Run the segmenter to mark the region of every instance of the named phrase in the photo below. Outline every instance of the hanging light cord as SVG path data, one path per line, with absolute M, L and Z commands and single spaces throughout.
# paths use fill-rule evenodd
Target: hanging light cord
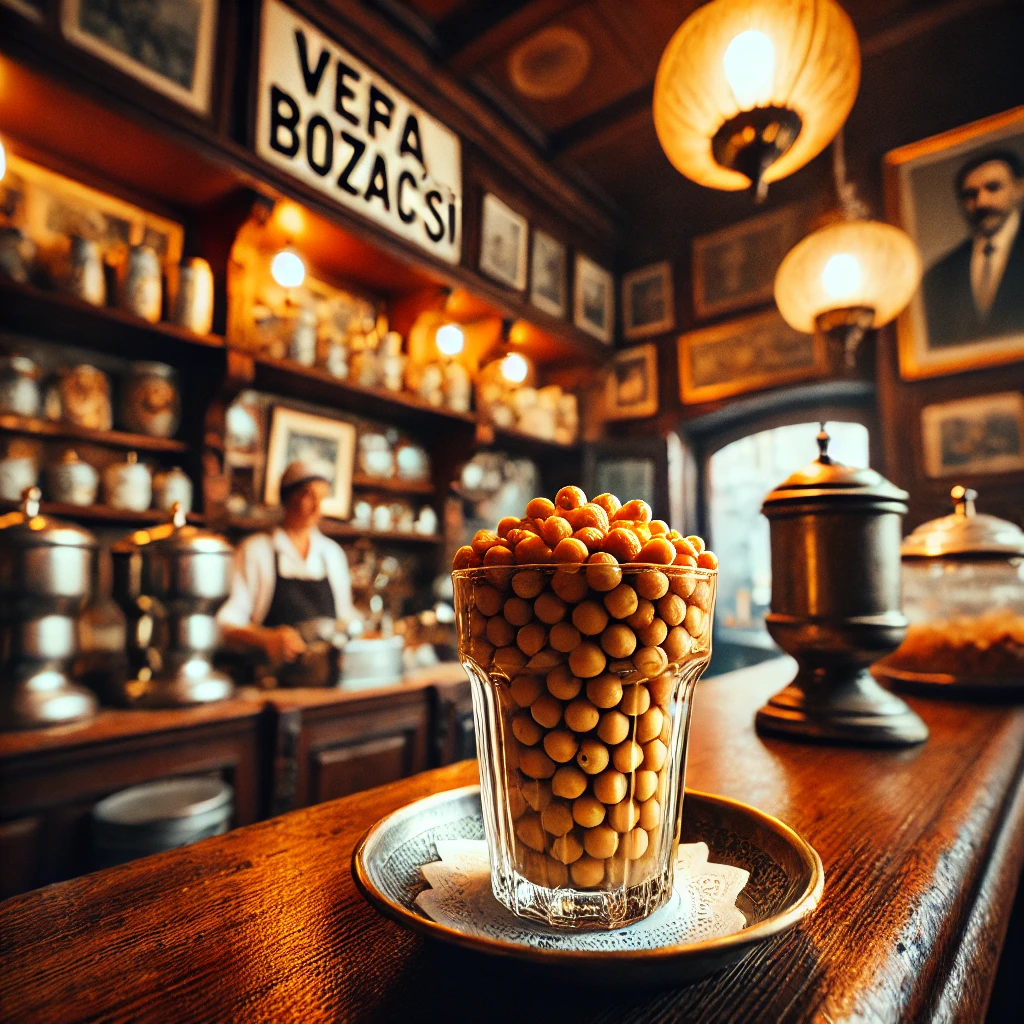
M 855 183 L 847 180 L 844 127 L 840 127 L 832 143 L 833 167 L 834 182 L 837 195 L 844 217 L 848 220 L 856 220 L 866 217 L 868 210 L 867 205 L 858 197 Z

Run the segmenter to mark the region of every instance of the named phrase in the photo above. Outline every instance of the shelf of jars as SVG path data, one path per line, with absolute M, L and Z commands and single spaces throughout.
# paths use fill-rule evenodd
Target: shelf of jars
M 40 512 L 44 515 L 89 522 L 141 526 L 171 522 L 171 512 L 159 509 L 133 510 L 98 504 L 84 505 L 63 502 L 41 501 Z M 21 506 L 16 501 L 0 500 L 0 509 L 4 512 L 17 510 Z M 190 523 L 201 524 L 205 521 L 204 516 L 198 513 L 189 513 L 187 518 Z
M 401 494 L 433 495 L 435 491 L 435 486 L 431 480 L 411 480 L 398 477 L 379 477 L 361 473 L 354 473 L 352 479 L 352 485 L 354 489 L 377 491 L 387 491 L 392 493 Z
M 477 434 L 476 441 L 478 446 L 505 450 L 511 454 L 522 455 L 537 459 L 543 459 L 552 457 L 569 458 L 578 458 L 583 450 L 578 442 L 564 443 L 539 437 L 520 430 L 494 427 L 488 424 L 480 424 Z
M 439 534 L 421 534 L 409 531 L 377 530 L 352 523 L 324 517 L 320 522 L 319 528 L 325 535 L 338 539 L 367 539 L 385 543 L 395 543 L 419 545 L 438 545 L 444 540 Z M 275 525 L 276 520 L 265 516 L 230 515 L 224 525 L 227 531 L 242 534 L 263 531 Z
M 98 430 L 67 423 L 11 414 L 0 414 L 0 434 L 9 434 L 86 442 L 120 449 L 184 454 L 190 449 L 187 443 L 178 439 L 157 437 L 117 430 Z

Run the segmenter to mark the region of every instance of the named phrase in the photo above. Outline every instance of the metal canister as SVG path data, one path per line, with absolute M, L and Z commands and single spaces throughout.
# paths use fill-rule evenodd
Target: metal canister
M 921 742 L 929 735 L 923 722 L 903 701 L 879 687 L 868 671 L 868 666 L 900 645 L 908 625 L 901 609 L 901 526 L 908 495 L 873 470 L 846 467 L 828 456 L 829 438 L 823 427 L 818 436 L 819 458 L 787 479 L 766 497 L 762 510 L 771 525 L 772 597 L 766 624 L 773 639 L 798 661 L 799 669 L 792 683 L 757 712 L 759 731 L 830 741 L 897 746 Z
M 128 625 L 129 651 L 134 678 L 126 684 L 125 702 L 138 706 L 171 707 L 210 702 L 230 697 L 234 689 L 230 677 L 212 668 L 212 658 L 221 638 L 216 613 L 229 594 L 233 547 L 222 536 L 187 524 L 184 511 L 176 506 L 171 523 L 133 533 L 112 547 L 114 570 L 114 596 L 125 613 Z
M 78 618 L 90 594 L 96 541 L 92 534 L 78 526 L 39 515 L 40 490 L 33 487 L 26 491 L 21 510 L 0 517 L 0 728 L 29 728 L 50 725 L 90 717 L 98 705 L 93 693 L 71 680 L 69 668 L 77 650 Z

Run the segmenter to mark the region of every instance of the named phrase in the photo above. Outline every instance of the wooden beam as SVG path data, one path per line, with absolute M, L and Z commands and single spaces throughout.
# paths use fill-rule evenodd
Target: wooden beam
M 586 152 L 613 142 L 641 121 L 650 119 L 653 99 L 653 83 L 650 83 L 577 120 L 550 137 L 549 150 L 553 157 L 564 155 L 578 157 Z

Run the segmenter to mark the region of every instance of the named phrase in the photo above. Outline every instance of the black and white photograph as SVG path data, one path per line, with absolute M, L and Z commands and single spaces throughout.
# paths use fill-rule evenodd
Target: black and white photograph
M 217 0 L 64 0 L 62 8 L 62 26 L 65 37 L 77 46 L 92 53 L 155 90 L 204 115 L 210 114 L 212 73 L 217 17 Z
M 609 368 L 606 387 L 605 414 L 608 419 L 615 420 L 642 418 L 656 415 L 658 408 L 657 346 L 653 343 L 624 348 L 617 352 Z
M 692 248 L 692 268 L 694 312 L 698 320 L 773 302 L 775 274 L 784 257 L 806 231 L 811 219 L 810 204 L 794 203 L 775 211 L 748 218 L 721 230 L 694 238 Z
M 622 280 L 622 301 L 623 335 L 628 340 L 648 337 L 673 329 L 675 323 L 672 275 L 672 264 L 668 261 L 663 261 L 627 273 Z
M 1005 392 L 926 406 L 921 411 L 921 422 L 926 475 L 932 478 L 955 476 L 959 474 L 998 474 L 1024 471 L 1024 394 L 1017 392 Z
M 890 152 L 886 157 L 889 198 L 900 223 L 920 249 L 925 269 L 919 291 L 898 324 L 900 375 L 909 379 L 957 372 L 1024 359 L 1024 231 L 1020 230 L 1024 195 L 1024 108 L 1018 108 Z
M 527 259 L 528 225 L 526 218 L 517 213 L 493 194 L 488 193 L 484 196 L 481 234 L 480 269 L 490 277 L 519 291 L 525 290 L 527 277 Z
M 278 406 L 273 409 L 267 461 L 264 500 L 268 506 L 280 505 L 280 479 L 286 467 L 295 460 L 313 463 L 332 487 L 332 492 L 322 503 L 323 514 L 345 520 L 350 515 L 352 479 L 356 434 L 356 428 L 350 423 Z
M 533 235 L 531 267 L 530 297 L 532 304 L 554 316 L 564 317 L 566 313 L 566 249 L 563 244 L 544 232 L 535 229 Z
M 577 254 L 575 260 L 574 291 L 574 321 L 575 325 L 608 345 L 612 342 L 614 325 L 614 280 L 612 274 L 585 256 Z

